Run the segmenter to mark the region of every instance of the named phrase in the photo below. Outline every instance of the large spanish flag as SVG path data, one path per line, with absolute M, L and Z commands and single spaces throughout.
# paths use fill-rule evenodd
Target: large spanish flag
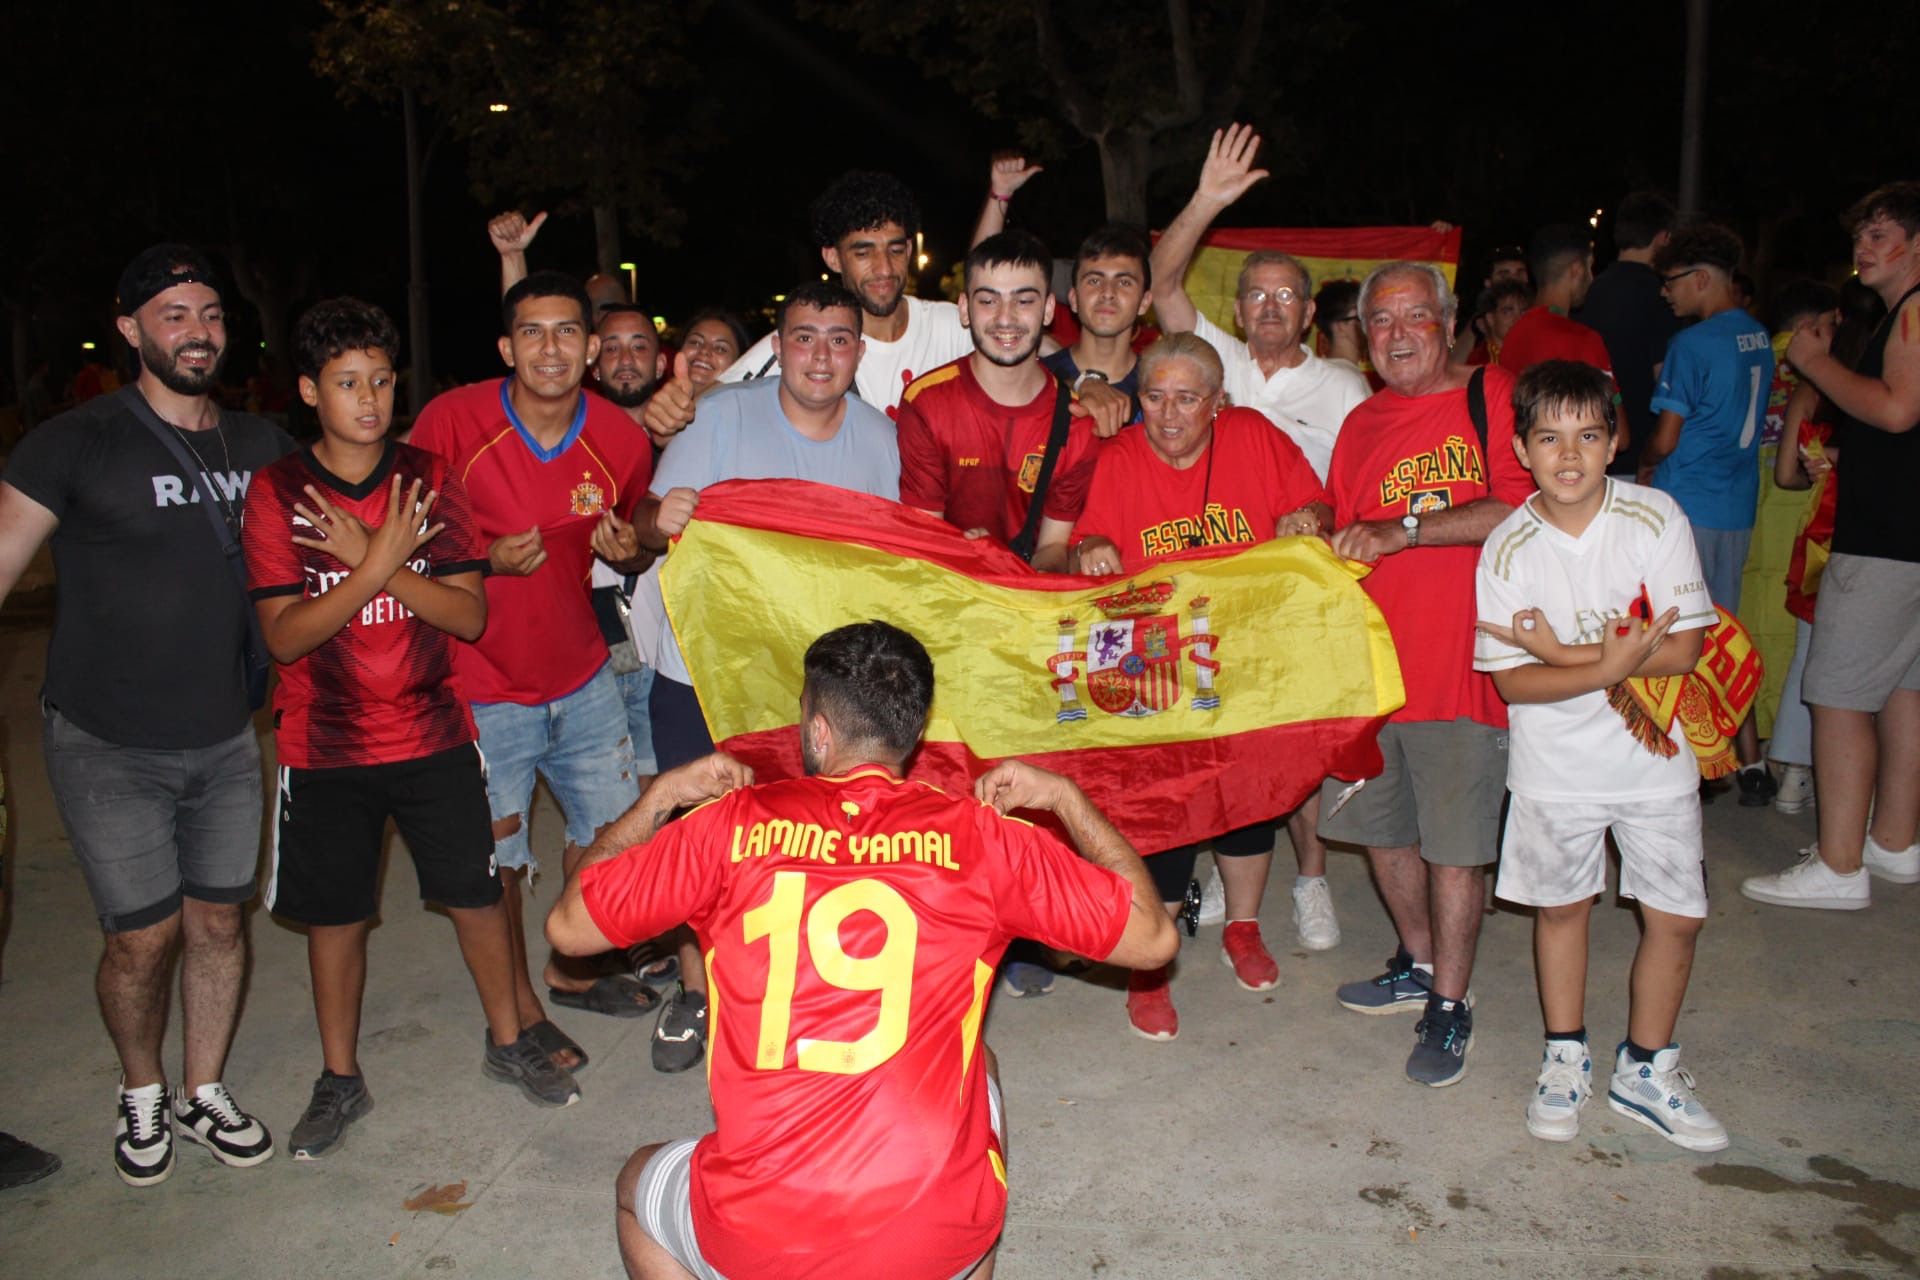
M 1458 227 L 1441 233 L 1425 227 L 1377 226 L 1346 228 L 1216 228 L 1204 238 L 1187 272 L 1184 287 L 1197 308 L 1227 332 L 1236 332 L 1233 310 L 1237 277 L 1246 254 L 1256 250 L 1280 250 L 1306 263 L 1316 288 L 1333 279 L 1360 279 L 1383 262 L 1402 260 L 1425 262 L 1440 269 L 1450 284 L 1455 282 L 1462 233 Z
M 1338 559 L 1320 539 L 1294 538 L 1165 562 L 1133 581 L 1038 574 L 1005 550 L 896 503 L 799 481 L 734 481 L 703 490 L 695 518 L 667 558 L 659 580 L 714 741 L 770 779 L 800 773 L 798 723 L 804 650 L 821 633 L 851 622 L 881 618 L 918 636 L 933 657 L 937 690 L 924 742 L 909 775 L 960 791 L 997 759 L 1016 756 L 1072 777 L 1142 851 L 1158 851 L 1288 812 L 1327 774 L 1357 779 L 1379 773 L 1378 727 L 1405 699 L 1394 648 L 1384 620 L 1357 583 L 1365 568 Z

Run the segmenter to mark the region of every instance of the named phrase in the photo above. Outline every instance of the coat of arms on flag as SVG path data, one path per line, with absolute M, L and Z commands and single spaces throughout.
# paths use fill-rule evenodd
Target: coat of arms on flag
M 1059 620 L 1058 652 L 1046 662 L 1061 700 L 1056 722 L 1084 721 L 1088 715 L 1078 699 L 1077 684 L 1084 673 L 1089 700 L 1104 713 L 1126 717 L 1152 716 L 1173 707 L 1182 697 L 1182 655 L 1185 650 L 1197 670 L 1192 710 L 1216 710 L 1221 702 L 1212 682 L 1221 665 L 1213 656 L 1219 637 L 1208 633 L 1210 598 L 1201 595 L 1189 602 L 1191 623 L 1188 635 L 1181 636 L 1178 614 L 1160 612 L 1176 592 L 1176 581 L 1166 579 L 1094 599 L 1093 603 L 1103 616 L 1089 625 L 1084 648 L 1074 648 L 1079 635 L 1077 618 Z

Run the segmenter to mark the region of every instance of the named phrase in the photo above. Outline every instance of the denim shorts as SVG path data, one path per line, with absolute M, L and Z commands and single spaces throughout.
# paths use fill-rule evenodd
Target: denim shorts
M 43 704 L 43 748 L 49 782 L 104 932 L 115 933 L 151 927 L 179 911 L 183 897 L 221 905 L 242 903 L 254 897 L 263 826 L 264 794 L 260 748 L 251 723 L 229 740 L 205 748 L 157 749 L 121 746 L 85 732 L 49 704 Z
M 599 829 L 623 814 L 639 796 L 631 736 L 616 679 L 605 665 L 577 691 L 545 704 L 475 703 L 472 707 L 486 768 L 489 807 L 494 822 L 517 816 L 521 819 L 518 831 L 495 840 L 495 859 L 501 870 L 536 866 L 528 837 L 528 818 L 536 777 L 544 778 L 565 814 L 567 843 L 585 848 Z
M 642 776 L 650 776 L 658 772 L 651 727 L 650 701 L 656 673 L 652 667 L 643 665 L 637 671 L 616 674 L 615 679 L 623 703 L 637 771 Z
M 1712 602 L 1731 613 L 1737 613 L 1740 605 L 1744 571 L 1751 543 L 1752 529 L 1720 530 L 1696 525 L 1693 529 L 1696 547 L 1702 564 L 1704 579 Z

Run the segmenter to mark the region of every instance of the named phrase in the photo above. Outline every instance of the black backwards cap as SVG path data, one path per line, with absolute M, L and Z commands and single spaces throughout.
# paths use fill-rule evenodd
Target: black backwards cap
M 220 287 L 212 264 L 202 253 L 185 244 L 164 243 L 149 247 L 132 259 L 121 274 L 116 291 L 116 315 L 131 315 L 154 297 L 170 288 L 183 284 L 202 283 L 220 293 Z

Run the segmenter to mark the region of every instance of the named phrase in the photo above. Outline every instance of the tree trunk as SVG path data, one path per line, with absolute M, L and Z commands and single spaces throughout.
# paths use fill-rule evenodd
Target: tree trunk
M 595 204 L 593 210 L 595 233 L 597 269 L 600 274 L 625 278 L 619 267 L 621 259 L 620 230 L 617 210 L 613 205 Z
M 1150 164 L 1150 133 L 1138 128 L 1108 130 L 1095 139 L 1100 158 L 1107 216 L 1107 220 L 1143 228 L 1147 226 L 1146 189 Z
M 1681 216 L 1692 216 L 1700 213 L 1704 202 L 1703 181 L 1704 149 L 1704 103 L 1707 75 L 1708 25 L 1708 0 L 1687 0 L 1687 39 L 1680 170 L 1678 187 Z
M 409 269 L 408 298 L 409 341 L 411 360 L 408 404 L 412 415 L 417 416 L 431 397 L 434 386 L 428 313 L 428 296 L 424 256 L 423 211 L 424 163 L 421 150 L 416 99 L 412 89 L 403 90 L 408 215 Z

